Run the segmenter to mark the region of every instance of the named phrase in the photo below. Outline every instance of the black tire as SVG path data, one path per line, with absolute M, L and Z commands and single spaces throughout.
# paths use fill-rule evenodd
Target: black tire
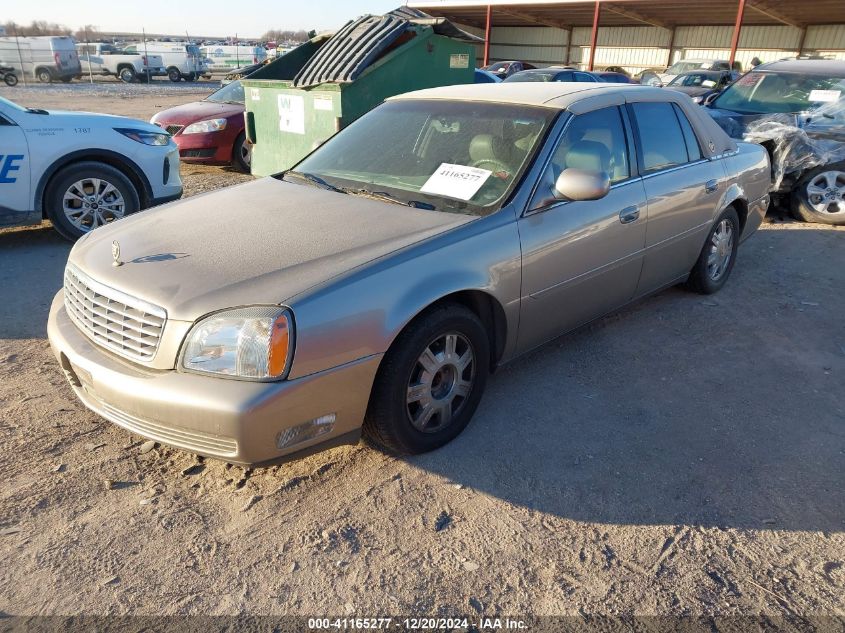
M 145 84 L 149 83 L 151 79 L 146 72 L 142 72 L 144 73 L 137 74 L 136 77 L 139 82 L 140 83 Z
M 39 82 L 44 83 L 52 83 L 53 79 L 52 73 L 48 69 L 44 68 L 39 68 L 36 72 L 36 76 Z
M 187 81 L 192 82 L 196 80 L 197 78 L 197 74 L 193 72 L 187 74 L 184 78 Z
M 69 83 L 71 82 L 73 78 L 71 77 L 62 77 L 61 80 L 64 83 Z
M 240 171 L 247 173 L 251 173 L 251 153 L 248 158 L 244 156 L 244 148 L 248 147 L 246 141 L 245 132 L 241 132 L 236 139 L 233 145 L 233 149 L 232 164 Z
M 131 83 L 135 81 L 136 77 L 136 73 L 133 67 L 125 66 L 118 69 L 118 78 L 125 83 Z
M 701 294 L 712 294 L 720 290 L 725 284 L 730 275 L 736 260 L 737 253 L 740 236 L 740 224 L 736 210 L 732 207 L 728 207 L 718 218 L 709 232 L 697 261 L 690 274 L 686 284 L 688 289 Z M 726 251 L 729 250 L 730 256 L 725 265 L 716 270 L 711 267 L 710 259 L 715 247 L 717 260 L 720 260 L 720 252 L 715 243 L 717 233 L 726 225 L 722 223 L 727 223 L 730 227 L 732 238 L 729 249 L 725 246 Z
M 806 172 L 792 191 L 791 200 L 791 210 L 794 217 L 799 220 L 811 223 L 817 223 L 833 225 L 845 225 L 845 162 L 841 162 L 824 166 L 820 166 Z M 832 197 L 825 199 L 820 196 L 811 196 L 808 187 L 816 180 L 824 184 Z M 838 174 L 832 188 L 823 174 Z M 819 211 L 814 206 L 825 205 L 826 211 Z
M 486 386 L 490 364 L 489 340 L 484 325 L 472 311 L 459 304 L 444 304 L 433 308 L 414 319 L 396 339 L 379 367 L 363 425 L 363 432 L 370 441 L 396 454 L 417 454 L 437 449 L 452 440 L 464 430 L 476 410 Z M 412 421 L 412 406 L 421 407 L 421 403 L 408 404 L 408 391 L 411 383 L 424 373 L 418 361 L 427 349 L 431 349 L 448 336 L 455 336 L 459 345 L 473 353 L 472 365 L 460 370 L 453 364 L 451 376 L 461 376 L 461 380 L 471 384 L 468 395 L 458 400 L 448 396 L 454 392 L 454 378 L 446 390 L 451 421 L 440 428 L 435 424 L 429 432 L 418 429 Z M 444 398 L 438 400 L 433 387 L 430 392 L 426 391 L 426 396 L 432 403 L 444 403 Z M 436 375 L 432 383 L 442 388 L 446 380 L 437 380 Z
M 4 81 L 7 86 L 13 87 L 17 85 L 18 79 L 16 75 L 12 73 L 8 73 L 4 75 Z
M 107 164 L 94 161 L 84 161 L 75 163 L 63 168 L 52 177 L 45 193 L 44 199 L 46 214 L 59 234 L 70 241 L 74 241 L 92 229 L 78 227 L 66 216 L 63 206 L 63 197 L 73 184 L 86 178 L 96 178 L 106 182 L 115 187 L 123 198 L 123 216 L 137 212 L 140 208 L 139 194 L 130 180 L 121 171 Z
M 168 68 L 168 77 L 170 81 L 176 83 L 178 82 L 183 78 L 178 68 L 174 67 Z

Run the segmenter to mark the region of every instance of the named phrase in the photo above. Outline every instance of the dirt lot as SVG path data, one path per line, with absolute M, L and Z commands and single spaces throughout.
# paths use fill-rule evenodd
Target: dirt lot
M 845 614 L 845 230 L 775 221 L 744 245 L 728 287 L 712 298 L 673 289 L 557 341 L 496 373 L 475 419 L 465 433 L 449 446 L 426 456 L 396 460 L 364 445 L 338 449 L 283 466 L 251 473 L 164 447 L 142 452 L 142 441 L 88 412 L 77 402 L 50 352 L 45 334 L 48 305 L 58 287 L 69 246 L 47 228 L 0 232 L 0 614 L 302 614 L 415 615 L 500 614 L 824 615 Z M 148 118 L 157 110 L 198 96 L 188 90 L 89 95 L 74 86 L 73 99 L 61 88 L 0 91 L 26 105 L 96 110 Z M 188 194 L 245 179 L 226 170 L 183 167 Z

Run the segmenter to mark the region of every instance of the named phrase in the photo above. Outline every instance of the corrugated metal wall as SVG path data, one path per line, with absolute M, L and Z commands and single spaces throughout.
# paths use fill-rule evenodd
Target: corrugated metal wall
M 658 27 L 638 26 L 634 27 L 599 27 L 595 67 L 622 66 L 633 72 L 652 67 L 663 67 L 677 60 L 690 58 L 725 59 L 729 57 L 733 26 L 689 26 L 677 27 L 671 57 L 668 48 L 671 38 L 671 31 Z M 590 27 L 577 27 L 572 30 L 571 47 L 567 31 L 550 27 L 493 27 L 491 36 L 490 61 L 517 59 L 533 63 L 540 66 L 569 63 L 587 65 L 591 32 Z M 737 58 L 746 68 L 755 56 L 765 62 L 796 54 L 801 38 L 801 30 L 788 26 L 745 26 L 741 33 Z M 808 26 L 802 52 L 830 55 L 845 60 L 845 25 Z M 472 27 L 462 27 L 483 38 L 484 30 Z M 483 60 L 483 46 L 479 46 L 478 59 Z

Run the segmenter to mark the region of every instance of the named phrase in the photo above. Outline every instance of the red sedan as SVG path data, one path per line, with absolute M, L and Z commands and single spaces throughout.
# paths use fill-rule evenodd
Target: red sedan
M 245 138 L 244 123 L 244 90 L 239 81 L 233 81 L 202 100 L 164 110 L 152 117 L 150 122 L 163 128 L 172 135 L 180 150 L 180 158 L 183 162 L 213 165 L 232 165 L 245 172 L 250 172 L 251 149 Z

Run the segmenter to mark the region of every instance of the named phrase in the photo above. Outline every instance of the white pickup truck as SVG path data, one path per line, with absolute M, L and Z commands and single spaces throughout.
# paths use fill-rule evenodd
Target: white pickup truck
M 158 55 L 145 55 L 137 53 L 126 53 L 108 43 L 77 43 L 76 47 L 79 57 L 83 76 L 89 73 L 89 68 L 92 74 L 114 76 L 128 83 L 137 80 L 146 82 L 148 69 L 150 76 L 163 76 L 167 74 L 162 58 Z

